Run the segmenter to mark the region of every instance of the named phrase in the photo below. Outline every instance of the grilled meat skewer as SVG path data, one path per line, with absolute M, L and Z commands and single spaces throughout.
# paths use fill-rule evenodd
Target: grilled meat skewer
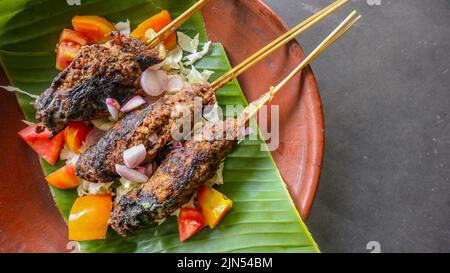
M 42 122 L 56 135 L 69 121 L 88 121 L 109 116 L 106 105 L 106 98 L 112 98 L 123 103 L 136 94 L 140 89 L 139 79 L 142 71 L 154 64 L 161 62 L 165 57 L 166 52 L 160 44 L 172 33 L 194 14 L 207 4 L 209 0 L 200 0 L 155 35 L 144 42 L 132 37 L 124 37 L 116 34 L 113 40 L 106 45 L 96 45 L 84 47 L 71 65 L 58 75 L 50 87 L 40 96 L 35 105 L 37 111 L 36 118 Z
M 354 18 L 357 13 L 354 11 L 309 55 L 281 82 L 247 107 L 237 119 L 229 119 L 223 122 L 209 122 L 201 128 L 200 134 L 194 134 L 193 140 L 186 141 L 182 147 L 176 147 L 169 151 L 148 182 L 124 195 L 115 206 L 110 218 L 110 224 L 120 235 L 125 236 L 134 231 L 139 229 L 147 222 L 163 219 L 189 201 L 201 184 L 213 177 L 222 161 L 235 149 L 237 142 L 241 137 L 242 128 L 249 120 L 262 106 L 271 101 L 282 88 L 289 81 L 357 22 L 361 16 Z
M 104 135 L 96 145 L 92 146 L 84 153 L 80 157 L 76 164 L 76 175 L 87 181 L 96 182 L 109 182 L 121 177 L 116 173 L 115 164 L 123 164 L 123 152 L 132 147 L 142 144 L 146 147 L 147 152 L 146 163 L 152 160 L 164 146 L 172 140 L 172 130 L 180 116 L 174 116 L 175 108 L 179 105 L 193 106 L 195 97 L 201 97 L 203 105 L 209 104 L 214 102 L 214 97 L 206 96 L 209 87 L 205 85 L 197 85 L 192 88 L 186 88 L 173 95 L 166 95 L 155 102 L 127 115 L 123 118 L 110 130 Z M 188 107 L 193 115 L 194 107 Z
M 140 90 L 140 74 L 150 66 L 161 62 L 165 57 L 165 50 L 161 47 L 149 48 L 139 39 L 116 34 L 114 39 L 103 45 L 97 45 L 84 46 L 79 54 L 67 68 L 56 77 L 50 87 L 42 93 L 35 103 L 36 113 L 36 118 L 45 124 L 55 134 L 64 128 L 69 121 L 89 121 L 95 119 L 105 118 L 109 116 L 106 104 L 106 98 L 113 98 L 123 104 Z
M 125 236 L 139 229 L 146 223 L 156 220 L 164 219 L 176 210 L 189 201 L 202 183 L 214 177 L 222 161 L 234 150 L 237 145 L 237 137 L 233 137 L 232 140 L 225 140 L 226 133 L 223 133 L 221 140 L 205 140 L 200 138 L 185 142 L 181 147 L 172 148 L 167 154 L 148 182 L 139 188 L 135 189 L 123 196 L 113 210 L 110 220 L 111 225 L 120 235 Z M 233 120 L 229 120 L 225 122 L 213 123 L 209 123 L 203 128 L 210 132 L 222 130 L 221 123 L 225 123 L 226 130 L 232 134 L 237 131 L 237 123 Z
M 140 143 L 125 139 L 131 143 L 124 145 L 115 135 L 121 135 L 128 139 L 136 139 L 119 132 L 116 133 L 110 132 L 101 141 L 99 145 L 91 147 L 86 154 L 81 155 L 81 159 L 77 165 L 77 175 L 91 182 L 109 182 L 113 179 L 118 177 L 114 169 L 116 164 L 122 163 L 121 153 L 127 148 L 131 148 L 135 144 L 140 144 L 144 142 L 142 139 Z M 263 58 L 267 56 L 299 35 L 348 2 L 348 0 L 339 0 L 317 13 L 279 37 L 238 65 L 209 86 L 209 94 L 204 93 L 200 97 L 207 100 L 219 89 L 226 83 L 244 72 L 254 64 Z M 161 136 L 157 131 L 168 131 L 168 125 L 173 124 L 173 120 L 167 118 L 167 116 L 161 118 L 168 122 L 163 123 L 164 129 L 154 126 L 147 131 L 145 135 L 150 136 L 154 135 L 162 137 L 162 140 L 157 148 L 159 149 L 171 140 L 171 136 L 167 135 Z M 158 111 L 147 111 L 147 115 L 156 115 L 152 117 L 147 117 L 147 119 L 160 120 L 160 116 L 165 115 Z M 108 154 L 115 154 L 111 158 L 117 161 L 109 160 L 104 163 L 96 163 L 96 158 L 104 158 Z M 147 161 L 151 160 L 159 150 L 152 148 L 148 155 Z M 141 123 L 137 123 L 126 130 L 129 130 L 133 135 L 137 128 L 130 128 L 133 126 L 137 127 Z M 122 130 L 126 126 L 120 125 L 110 130 Z

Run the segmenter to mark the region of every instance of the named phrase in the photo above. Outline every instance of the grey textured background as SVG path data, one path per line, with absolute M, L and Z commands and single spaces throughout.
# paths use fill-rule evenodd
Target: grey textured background
M 308 223 L 309 228 L 323 252 L 369 252 L 366 248 L 368 241 L 379 241 L 382 252 L 450 252 L 450 128 L 449 124 L 450 92 L 450 0 L 381 0 L 381 6 L 369 6 L 366 0 L 359 0 L 352 3 L 298 39 L 307 53 L 316 45 L 354 8 L 364 16 L 362 22 L 318 59 L 312 66 L 317 78 L 323 99 L 326 125 L 326 141 L 325 156 L 320 186 Z M 332 1 L 312 0 L 264 0 L 292 27 Z

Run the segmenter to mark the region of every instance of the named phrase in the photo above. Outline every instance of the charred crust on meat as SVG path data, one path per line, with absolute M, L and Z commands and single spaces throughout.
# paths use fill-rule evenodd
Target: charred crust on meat
M 66 69 L 57 75 L 49 88 L 42 93 L 35 103 L 36 113 L 36 118 L 43 123 L 52 131 L 61 131 L 69 121 L 89 121 L 95 119 L 104 118 L 109 116 L 105 102 L 107 98 L 113 98 L 123 104 L 140 90 L 140 76 L 143 70 L 154 64 L 162 61 L 161 54 L 158 49 L 149 49 L 138 39 L 118 35 L 119 43 L 114 39 L 104 45 L 92 45 L 82 47 L 80 53 Z
M 148 182 L 137 189 L 133 190 L 124 196 L 115 206 L 110 219 L 110 224 L 120 235 L 125 236 L 135 231 L 140 229 L 149 222 L 165 218 L 190 200 L 201 184 L 214 176 L 224 158 L 234 150 L 237 144 L 236 140 L 218 140 L 216 141 L 187 141 L 183 147 L 173 148 L 162 162 Z
M 142 144 L 146 147 L 147 153 L 146 164 L 156 158 L 158 154 L 172 139 L 172 129 L 174 125 L 173 110 L 176 105 L 183 104 L 191 104 L 196 96 L 202 97 L 207 93 L 208 87 L 204 85 L 199 85 L 192 88 L 182 90 L 173 95 L 167 95 L 161 98 L 152 104 L 146 106 L 142 109 L 133 113 L 127 115 L 102 137 L 98 144 L 90 147 L 86 152 L 81 155 L 76 165 L 76 174 L 83 179 L 92 182 L 110 182 L 115 179 L 119 178 L 115 171 L 115 164 L 123 164 L 123 152 L 127 149 Z M 157 141 L 153 142 L 149 140 L 150 136 L 154 134 L 157 136 Z M 211 98 L 204 98 L 204 103 L 209 103 Z

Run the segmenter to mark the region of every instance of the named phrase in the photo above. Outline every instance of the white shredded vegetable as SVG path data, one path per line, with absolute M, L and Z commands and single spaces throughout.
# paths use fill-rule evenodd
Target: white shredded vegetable
M 94 183 L 90 182 L 80 179 L 80 184 L 77 189 L 77 192 L 79 196 L 93 195 L 104 194 L 112 194 L 112 190 L 111 185 L 112 187 L 113 182 L 109 183 Z
M 177 32 L 178 42 L 178 43 L 183 50 L 188 52 L 191 53 L 196 53 L 198 48 L 199 42 L 199 34 L 196 35 L 193 39 L 187 35 L 182 32 Z
M 189 72 L 186 76 L 187 79 L 190 84 L 204 84 L 208 83 L 208 80 L 210 77 L 214 72 L 208 70 L 204 70 L 201 72 L 200 72 L 193 66 L 192 66 Z
M 183 56 L 183 52 L 180 46 L 177 46 L 176 48 L 168 52 L 168 53 L 165 60 L 161 63 L 161 67 L 166 71 L 174 70 L 178 70 L 180 69 L 182 64 L 181 63 Z
M 126 194 L 133 189 L 138 187 L 143 184 L 135 183 L 133 182 L 123 178 L 119 178 L 121 179 L 119 180 L 121 184 L 116 190 L 116 197 L 115 201 L 116 203 Z
M 211 41 L 208 41 L 208 42 L 204 44 L 202 49 L 200 52 L 196 52 L 189 55 L 182 59 L 187 61 L 183 63 L 186 65 L 191 65 L 195 64 L 198 60 L 202 59 L 209 51 L 210 45 L 211 45 Z
M 130 23 L 130 22 L 127 18 L 127 20 L 123 22 L 119 22 L 115 24 L 116 29 L 122 34 L 128 36 L 129 36 L 131 32 Z

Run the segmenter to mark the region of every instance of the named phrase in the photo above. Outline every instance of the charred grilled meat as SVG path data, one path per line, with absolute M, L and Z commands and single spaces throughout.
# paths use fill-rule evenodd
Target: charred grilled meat
M 67 68 L 56 77 L 50 87 L 42 93 L 35 104 L 37 119 L 45 124 L 55 134 L 64 128 L 69 121 L 86 121 L 108 117 L 109 115 L 105 102 L 107 98 L 113 98 L 123 104 L 140 90 L 140 74 L 147 68 L 162 61 L 165 57 L 165 50 L 159 47 L 151 49 L 147 48 L 144 43 L 135 38 L 127 37 L 117 34 L 114 39 L 103 45 L 92 45 L 83 47 L 79 54 Z
M 193 112 L 194 99 L 198 97 L 202 98 L 203 105 L 210 103 L 215 97 L 205 96 L 209 87 L 202 85 L 198 85 L 191 88 L 187 88 L 180 91 L 173 95 L 166 95 L 155 102 L 127 115 L 122 119 L 111 129 L 106 133 L 96 145 L 92 146 L 84 153 L 80 157 L 76 164 L 76 175 L 87 181 L 94 182 L 110 182 L 121 177 L 116 173 L 115 164 L 124 164 L 123 159 L 123 152 L 132 147 L 142 144 L 146 147 L 147 152 L 146 163 L 150 162 L 166 144 L 172 140 L 172 130 L 181 116 L 174 115 L 174 111 L 177 105 L 187 105 L 192 114 Z
M 217 130 L 221 136 L 221 140 L 195 139 L 185 142 L 182 147 L 172 148 L 156 170 L 148 182 L 140 187 L 131 191 L 122 197 L 114 208 L 110 220 L 110 224 L 120 235 L 125 236 L 139 229 L 145 224 L 152 221 L 165 218 L 190 200 L 199 187 L 206 181 L 214 177 L 221 163 L 235 148 L 237 144 L 237 137 L 231 137 L 232 140 L 226 140 L 222 127 L 218 128 L 217 125 L 221 123 L 210 123 L 206 126 L 206 130 L 215 134 Z M 233 120 L 229 120 L 226 125 L 227 129 L 231 128 L 236 132 L 236 122 Z

